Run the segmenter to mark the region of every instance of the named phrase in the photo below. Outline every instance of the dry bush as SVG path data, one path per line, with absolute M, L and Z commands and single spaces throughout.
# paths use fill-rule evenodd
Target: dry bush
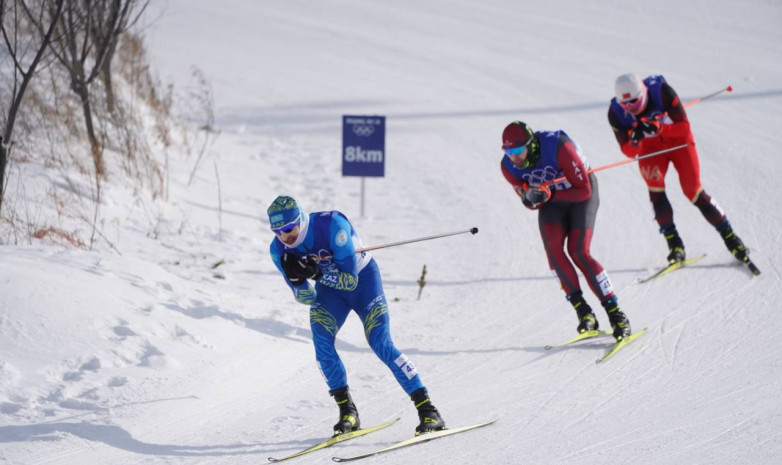
M 0 212 L 0 243 L 24 243 L 36 238 L 73 246 L 92 245 L 94 237 L 104 237 L 98 229 L 102 223 L 99 212 L 100 192 L 79 98 L 70 88 L 67 72 L 54 64 L 40 70 L 25 96 L 24 107 L 18 118 L 10 160 L 12 165 L 27 164 L 28 169 L 14 169 L 13 174 L 23 177 L 37 171 L 39 165 L 47 169 L 49 181 L 59 194 L 53 195 L 37 183 L 35 189 L 26 187 L 27 179 L 13 179 L 16 186 L 7 199 L 9 208 Z M 171 87 L 164 88 L 152 75 L 142 37 L 129 33 L 124 33 L 114 56 L 114 89 L 117 99 L 113 111 L 109 111 L 102 81 L 97 79 L 90 88 L 95 123 L 107 170 L 104 180 L 131 186 L 139 195 L 155 199 L 165 194 L 167 186 L 167 152 L 177 138 L 172 135 L 177 126 L 171 115 L 173 95 Z M 91 224 L 92 230 L 89 240 L 78 236 L 86 232 L 75 225 Z M 7 76 L 0 76 L 0 101 L 8 85 Z M 41 212 L 32 217 L 24 212 L 33 204 Z M 59 208 L 54 202 L 64 202 L 68 208 Z
M 33 234 L 33 237 L 40 240 L 47 239 L 53 244 L 66 245 L 76 248 L 80 248 L 84 247 L 84 243 L 78 238 L 74 238 L 73 235 L 55 227 L 47 227 L 36 230 Z

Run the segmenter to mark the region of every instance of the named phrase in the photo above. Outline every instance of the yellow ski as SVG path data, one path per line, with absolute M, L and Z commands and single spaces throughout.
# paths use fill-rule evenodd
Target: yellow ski
M 379 425 L 364 429 L 349 432 L 338 435 L 313 446 L 305 450 L 300 451 L 291 455 L 279 458 L 268 457 L 268 460 L 273 463 L 279 462 L 304 455 L 330 446 L 334 444 L 365 435 L 393 425 L 401 419 L 396 417 L 396 419 Z
M 596 363 L 600 363 L 606 360 L 612 356 L 621 349 L 639 337 L 646 333 L 647 329 L 646 327 L 640 331 L 632 334 L 615 343 L 612 347 L 609 352 L 599 359 L 596 360 Z
M 606 336 L 612 336 L 612 332 L 599 330 L 591 330 L 580 334 L 573 338 L 560 344 L 554 345 L 548 345 L 544 347 L 547 350 L 549 350 L 569 345 L 580 341 L 597 337 Z
M 670 264 L 664 268 L 661 269 L 655 273 L 645 278 L 637 280 L 640 283 L 644 283 L 660 277 L 665 275 L 671 272 L 692 264 L 697 262 L 703 259 L 707 255 L 703 255 Z
M 334 462 L 345 462 L 357 460 L 398 449 L 416 444 L 418 444 L 446 436 L 455 434 L 474 429 L 479 428 L 493 424 L 497 420 L 493 420 L 488 422 L 462 427 L 431 432 L 419 435 L 384 448 L 367 453 L 351 457 L 339 458 L 341 457 L 331 457 Z

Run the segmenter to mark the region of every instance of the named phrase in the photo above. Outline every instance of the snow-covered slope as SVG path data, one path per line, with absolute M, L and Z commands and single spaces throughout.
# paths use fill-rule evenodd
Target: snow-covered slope
M 136 199 L 107 185 L 106 232 L 114 245 L 91 252 L 40 245 L 0 247 L 0 462 L 14 464 L 148 463 L 249 464 L 294 452 L 328 436 L 337 411 L 314 362 L 307 308 L 294 302 L 268 256 L 267 206 L 278 193 L 295 196 L 308 211 L 340 209 L 352 219 L 367 246 L 478 227 L 480 232 L 374 251 L 387 285 L 394 341 L 415 363 L 449 426 L 499 419 L 492 427 L 370 459 L 373 463 L 698 464 L 776 464 L 782 457 L 782 377 L 779 306 L 782 300 L 779 203 L 779 105 L 782 94 L 782 6 L 772 0 L 623 2 L 614 0 L 369 2 L 354 0 L 263 2 L 156 1 L 147 18 L 148 43 L 158 75 L 184 94 L 194 66 L 213 84 L 219 135 L 188 186 L 196 157 L 171 153 L 170 197 L 139 214 Z M 764 274 L 755 279 L 735 264 L 716 233 L 681 194 L 674 171 L 667 176 L 678 225 L 690 255 L 708 254 L 698 265 L 642 286 L 635 281 L 661 264 L 667 251 L 655 225 L 637 167 L 626 165 L 599 173 L 601 200 L 592 253 L 608 268 L 623 307 L 636 329 L 647 327 L 649 333 L 603 366 L 593 362 L 608 347 L 602 341 L 550 352 L 542 348 L 575 335 L 576 316 L 549 273 L 534 214 L 524 209 L 499 172 L 501 129 L 519 118 L 539 129 L 564 129 L 579 143 L 594 167 L 622 159 L 605 117 L 616 75 L 663 73 L 686 102 L 732 84 L 734 92 L 690 107 L 689 114 L 700 153 L 703 185 L 725 210 Z M 410 401 L 366 345 L 359 321 L 350 317 L 338 340 L 363 422 L 368 425 L 401 416 L 400 424 L 368 437 L 297 459 L 297 463 L 328 463 L 333 455 L 353 455 L 412 435 L 417 419 Z M 360 179 L 340 177 L 342 114 L 377 114 L 387 116 L 387 177 L 366 180 L 365 216 L 361 216 Z M 425 264 L 427 284 L 418 300 L 418 279 Z

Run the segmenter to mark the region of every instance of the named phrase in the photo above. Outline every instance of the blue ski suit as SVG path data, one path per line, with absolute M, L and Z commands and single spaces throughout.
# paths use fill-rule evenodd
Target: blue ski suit
M 317 363 L 331 391 L 348 386 L 346 370 L 335 348 L 335 338 L 351 310 L 355 311 L 362 321 L 366 338 L 371 348 L 380 360 L 388 366 L 408 396 L 423 386 L 414 364 L 396 348 L 391 338 L 387 300 L 384 293 L 378 266 L 373 258 L 366 252 L 355 253 L 362 246 L 360 238 L 347 217 L 339 211 L 323 211 L 303 215 L 299 235 L 295 243 L 289 246 L 275 237 L 270 246 L 272 260 L 293 292 L 294 298 L 300 303 L 310 305 L 310 322 Z M 318 265 L 323 274 L 313 286 L 307 281 L 296 287 L 287 278 L 281 264 L 281 257 L 285 251 L 299 257 L 312 256 L 319 260 Z

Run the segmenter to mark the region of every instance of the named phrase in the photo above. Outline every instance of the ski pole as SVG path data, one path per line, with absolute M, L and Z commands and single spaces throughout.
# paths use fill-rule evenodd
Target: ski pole
M 663 154 L 689 146 L 689 144 L 684 144 L 672 147 L 648 154 L 631 158 L 587 170 L 587 174 L 589 174 L 622 165 L 642 160 Z M 548 186 L 548 185 L 566 180 L 567 178 L 563 176 L 544 183 L 541 186 Z
M 725 88 L 703 97 L 695 99 L 689 102 L 682 104 L 685 108 L 696 104 L 716 96 L 724 92 L 732 92 L 732 86 L 729 85 Z M 661 119 L 669 113 L 667 111 L 662 113 L 655 115 L 654 119 Z M 650 119 L 643 117 L 639 119 L 642 121 L 647 121 Z
M 356 250 L 356 253 L 364 252 L 401 245 L 418 242 L 440 238 L 450 236 L 468 233 L 474 234 L 478 233 L 478 227 L 474 227 L 467 230 L 447 233 L 430 236 L 414 239 L 396 242 L 392 243 L 361 248 Z
M 728 86 L 713 93 L 708 95 L 691 101 L 684 104 L 684 107 L 688 107 L 696 104 L 716 96 L 724 92 L 732 92 L 732 86 L 728 85 Z
M 478 233 L 478 227 L 474 227 L 467 230 L 458 231 L 430 236 L 385 244 L 366 247 L 356 249 L 355 253 L 360 253 L 380 249 L 429 240 L 450 236 L 468 233 L 474 234 Z M 313 257 L 318 261 L 332 257 L 332 254 L 319 257 Z

